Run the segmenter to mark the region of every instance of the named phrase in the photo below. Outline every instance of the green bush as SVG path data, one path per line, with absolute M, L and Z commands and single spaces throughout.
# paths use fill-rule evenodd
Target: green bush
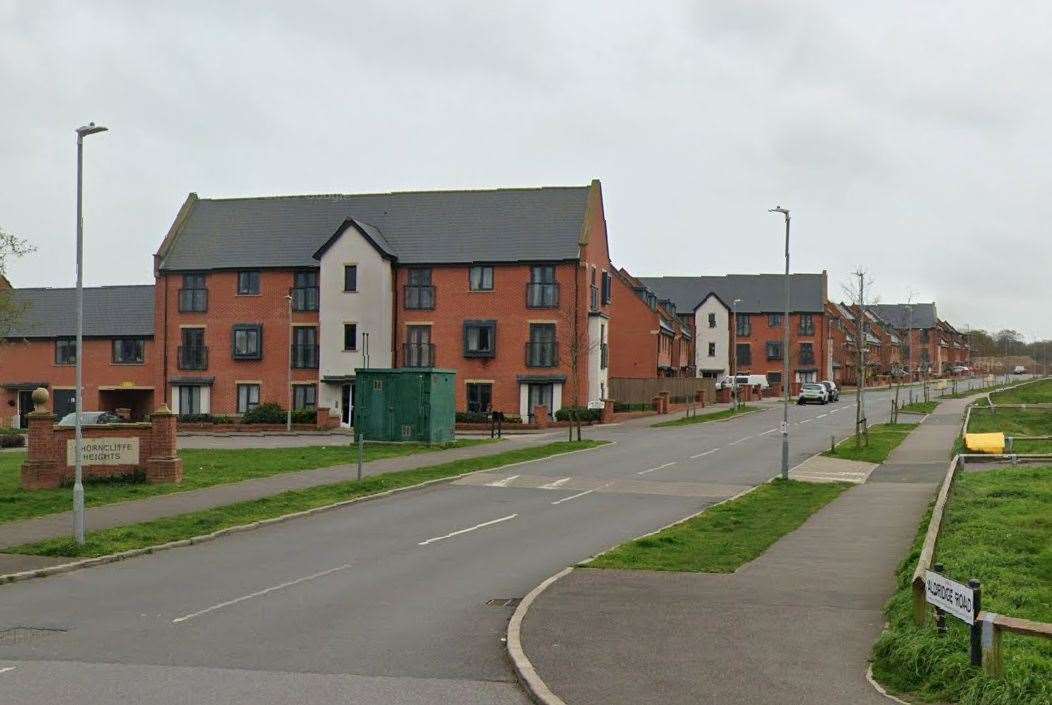
M 317 414 L 316 410 L 293 410 L 291 419 L 293 423 L 304 424 L 315 424 L 317 419 Z
M 23 434 L 15 433 L 8 433 L 0 433 L 0 448 L 6 448 L 25 447 L 25 437 Z
M 626 412 L 649 411 L 653 409 L 652 404 L 648 403 L 621 403 L 615 402 L 614 407 L 614 412 Z
M 285 423 L 286 419 L 286 412 L 279 404 L 272 402 L 267 402 L 259 405 L 243 414 L 241 418 L 242 423 L 249 424 L 278 424 Z
M 576 419 L 582 422 L 590 422 L 599 421 L 601 417 L 602 409 L 591 409 L 583 407 L 563 407 L 556 412 L 555 417 L 556 421 L 569 421 L 573 418 L 571 414 L 576 411 Z
M 212 416 L 212 422 L 216 424 L 232 424 L 235 422 L 233 418 L 229 416 L 224 415 Z
M 457 423 L 491 423 L 491 417 L 490 412 L 468 412 L 456 412 L 455 419 Z M 505 414 L 504 419 L 504 424 L 522 423 L 521 417 L 517 415 Z
M 213 423 L 213 418 L 211 414 L 203 413 L 199 413 L 197 414 L 180 414 L 178 417 L 178 421 L 185 423 Z

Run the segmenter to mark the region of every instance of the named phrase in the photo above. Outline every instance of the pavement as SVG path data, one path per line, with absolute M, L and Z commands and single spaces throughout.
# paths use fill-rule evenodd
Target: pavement
M 727 575 L 576 569 L 554 583 L 530 606 L 522 626 L 524 652 L 548 687 L 569 705 L 721 703 L 727 705 L 885 704 L 889 701 L 874 690 L 864 677 L 871 649 L 883 626 L 882 606 L 894 590 L 894 571 L 916 536 L 917 527 L 946 470 L 967 400 L 947 400 L 890 455 L 887 464 L 869 472 L 868 481 L 848 490 L 752 562 Z M 833 472 L 838 470 L 823 459 L 802 464 L 796 471 Z
M 779 469 L 781 409 L 767 405 L 766 410 L 723 421 L 653 430 L 650 418 L 585 429 L 585 437 L 615 441 L 601 448 L 492 472 L 485 483 L 446 483 L 221 538 L 215 541 L 45 578 L 0 586 L 0 703 L 87 702 L 189 703 L 310 701 L 373 704 L 485 703 L 523 705 L 528 702 L 509 667 L 502 639 L 516 600 L 567 565 L 696 512 L 745 488 L 768 481 Z M 854 399 L 839 405 L 790 407 L 791 466 L 800 463 L 852 428 Z M 887 391 L 866 394 L 871 424 L 885 419 L 890 408 Z M 869 537 L 861 534 L 853 545 L 868 548 Z M 561 430 L 538 441 L 563 438 Z M 581 673 L 592 667 L 579 661 Z

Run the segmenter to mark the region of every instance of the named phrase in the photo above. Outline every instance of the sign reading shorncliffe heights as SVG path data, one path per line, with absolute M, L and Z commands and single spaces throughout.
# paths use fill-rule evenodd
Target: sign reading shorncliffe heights
M 97 438 L 83 438 L 82 443 L 82 464 L 87 465 L 139 465 L 139 438 L 135 437 L 126 438 L 114 437 L 108 438 L 101 437 Z M 67 443 L 67 466 L 75 466 L 75 439 L 69 439 Z
M 925 577 L 926 591 L 926 601 L 933 605 L 971 625 L 975 622 L 974 605 L 974 590 L 967 586 L 948 579 L 939 574 L 932 571 L 926 571 Z

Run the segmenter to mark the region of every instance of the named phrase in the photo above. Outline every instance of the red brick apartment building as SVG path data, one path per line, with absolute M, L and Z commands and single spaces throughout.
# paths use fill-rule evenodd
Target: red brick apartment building
M 618 324 L 611 337 L 614 352 L 611 362 L 612 377 L 621 378 L 640 378 L 694 376 L 693 361 L 694 357 L 691 315 L 685 322 L 671 302 L 659 299 L 658 295 L 625 270 L 620 268 L 615 274 L 614 288 L 618 303 Z
M 239 414 L 263 401 L 288 402 L 288 371 L 292 369 L 292 404 L 297 409 L 327 408 L 350 423 L 356 367 L 436 367 L 457 370 L 457 409 L 527 415 L 540 403 L 555 411 L 564 405 L 597 403 L 607 395 L 612 342 L 617 335 L 620 299 L 633 304 L 638 298 L 618 289 L 616 271 L 610 262 L 600 183 L 579 187 L 211 199 L 189 195 L 155 257 L 157 338 L 160 351 L 155 382 L 178 413 Z
M 132 420 L 142 419 L 153 410 L 162 397 L 156 393 L 154 374 L 157 352 L 154 345 L 154 294 L 152 285 L 89 287 L 84 290 L 83 354 L 84 358 L 84 409 L 119 411 Z M 7 297 L 18 313 L 0 349 L 0 425 L 26 427 L 25 416 L 33 409 L 31 394 L 36 387 L 48 388 L 52 413 L 60 417 L 75 410 L 75 371 L 76 355 L 75 288 L 5 288 L 0 294 Z

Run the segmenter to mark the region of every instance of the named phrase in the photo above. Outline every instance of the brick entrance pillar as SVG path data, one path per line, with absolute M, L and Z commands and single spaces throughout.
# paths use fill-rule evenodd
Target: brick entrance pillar
M 53 446 L 53 428 L 55 417 L 47 409 L 49 394 L 45 388 L 37 388 L 32 395 L 35 410 L 28 414 L 27 457 L 21 468 L 21 485 L 23 489 L 35 489 L 56 488 L 60 486 L 64 468 L 58 467 L 54 459 Z
M 607 399 L 603 401 L 604 404 L 601 415 L 600 422 L 606 424 L 613 422 L 614 414 L 614 400 Z
M 145 469 L 147 482 L 154 483 L 172 482 L 180 483 L 183 477 L 183 464 L 176 451 L 176 416 L 165 404 L 151 414 L 152 431 L 151 456 L 146 460 Z
M 536 426 L 540 429 L 548 428 L 550 421 L 549 410 L 547 406 L 543 405 L 539 405 L 534 407 L 533 413 Z

